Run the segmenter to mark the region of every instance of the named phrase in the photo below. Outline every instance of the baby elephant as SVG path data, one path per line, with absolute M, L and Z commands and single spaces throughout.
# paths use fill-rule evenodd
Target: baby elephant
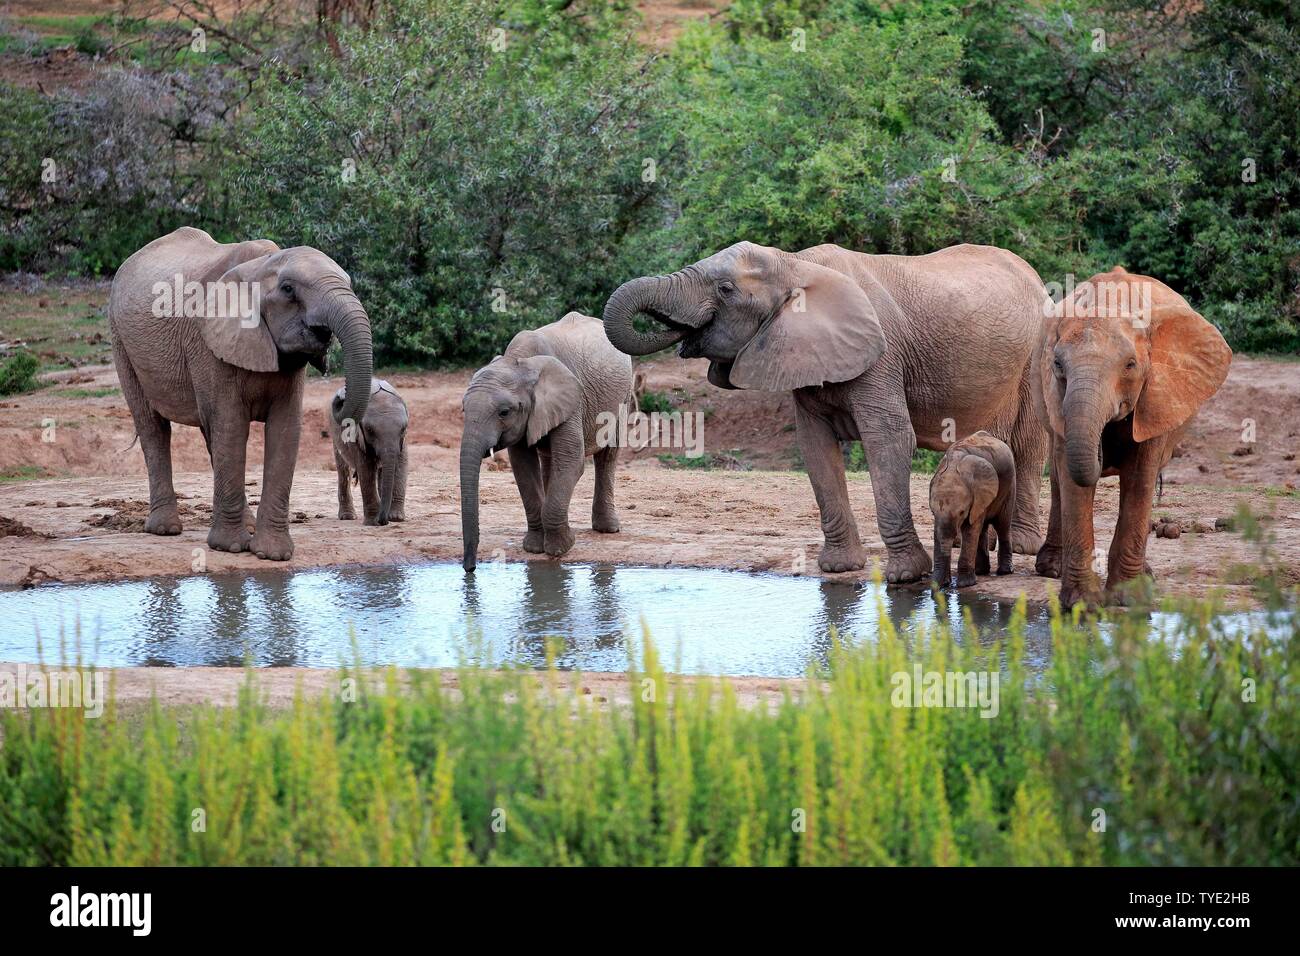
M 1015 459 L 1007 444 L 985 431 L 977 431 L 952 445 L 945 454 L 930 484 L 929 497 L 934 519 L 934 560 L 932 581 L 942 587 L 948 584 L 951 575 L 950 552 L 959 533 L 962 538 L 956 585 L 960 588 L 976 584 L 976 574 L 989 574 L 990 562 L 984 542 L 986 529 L 991 526 L 997 533 L 999 575 L 1012 574 L 1012 550 L 1011 529 L 1016 501 Z
M 479 537 L 479 478 L 481 461 L 498 448 L 506 447 L 528 522 L 522 548 L 530 552 L 561 556 L 575 543 L 568 521 L 569 503 L 588 456 L 594 456 L 596 469 L 592 524 L 595 531 L 611 533 L 620 530 L 613 503 L 613 475 L 618 452 L 617 440 L 603 440 L 623 429 L 601 427 L 610 420 L 617 421 L 620 404 L 631 406 L 633 379 L 630 357 L 614 348 L 606 338 L 602 321 L 575 312 L 538 330 L 519 332 L 503 354 L 473 375 L 463 399 L 464 425 L 460 454 L 460 475 L 464 570 L 474 571 Z
M 355 516 L 350 487 L 354 479 L 360 484 L 365 525 L 385 525 L 390 521 L 403 521 L 407 474 L 406 434 L 408 425 L 407 405 L 387 381 L 371 378 L 370 397 L 359 428 L 353 423 L 340 422 L 340 416 L 346 397 L 346 387 L 340 388 L 333 397 L 327 418 L 333 443 L 337 474 L 338 516 L 340 520 L 354 520 Z

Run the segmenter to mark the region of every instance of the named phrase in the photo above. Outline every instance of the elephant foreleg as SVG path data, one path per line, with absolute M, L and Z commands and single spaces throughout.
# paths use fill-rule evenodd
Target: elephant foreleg
M 934 554 L 931 581 L 940 588 L 946 588 L 951 581 L 951 554 L 953 539 L 944 533 L 937 520 L 934 532 Z
M 796 396 L 796 432 L 799 445 L 819 509 L 824 540 L 818 561 L 821 570 L 829 572 L 860 570 L 866 564 L 866 553 L 861 544 L 849 501 L 843 458 L 838 441 L 829 421 L 805 409 Z
M 400 522 L 405 520 L 405 503 L 408 467 L 408 459 L 407 450 L 403 447 L 398 461 L 391 506 L 389 514 L 390 521 Z
M 879 530 L 887 550 L 886 581 L 892 585 L 920 580 L 931 570 L 932 563 L 915 530 L 910 505 L 911 460 L 916 447 L 915 436 L 906 407 L 901 397 L 888 399 L 883 407 L 877 401 L 854 412 L 869 468 Z
M 987 550 L 983 546 L 984 523 L 982 517 L 972 516 L 967 525 L 963 526 L 961 533 L 961 546 L 956 583 L 958 589 L 975 585 L 980 565 L 979 557 L 983 556 L 984 574 L 988 572 Z
M 598 532 L 609 533 L 619 532 L 620 527 L 614 504 L 614 475 L 619 450 L 616 445 L 598 450 L 594 456 L 595 466 L 595 484 L 592 515 L 592 528 Z
M 235 553 L 249 550 L 251 539 L 246 520 L 249 510 L 245 493 L 245 470 L 249 423 L 243 408 L 212 412 L 202 427 L 213 467 L 213 487 L 212 524 L 207 538 L 210 549 Z
M 542 518 L 545 495 L 539 454 L 535 448 L 517 444 L 508 449 L 512 472 L 525 510 L 527 527 L 523 543 L 524 550 L 530 553 L 543 553 L 545 539 Z
M 363 525 L 376 526 L 379 522 L 380 499 L 378 491 L 379 481 L 379 466 L 371 454 L 363 450 L 359 450 L 357 471 L 363 510 Z
M 542 518 L 545 552 L 553 557 L 563 555 L 572 547 L 575 537 L 568 523 L 569 508 L 573 491 L 585 465 L 585 451 L 580 421 L 576 417 L 563 423 L 549 434 L 550 463 L 545 492 Z
M 1120 493 L 1119 516 L 1109 551 L 1106 587 L 1106 596 L 1109 603 L 1125 603 L 1127 599 L 1123 585 L 1147 573 L 1145 555 L 1150 528 L 1150 518 L 1160 464 L 1160 441 L 1152 441 L 1138 444 L 1131 460 L 1120 473 Z
M 334 454 L 337 478 L 338 518 L 342 520 L 352 520 L 356 518 L 351 492 L 351 467 L 336 447 Z
M 289 502 L 301 431 L 301 403 L 302 381 L 300 377 L 292 394 L 271 406 L 265 426 L 264 463 L 261 500 L 258 508 L 256 529 L 249 548 L 260 558 L 271 560 L 287 560 L 292 557 L 294 546 L 288 530 Z
M 146 532 L 159 535 L 177 535 L 182 531 L 173 479 L 170 451 L 171 423 L 155 412 L 148 402 L 122 346 L 115 340 L 113 349 L 115 363 L 123 393 L 131 413 L 147 468 L 150 495 L 149 514 L 143 527 Z

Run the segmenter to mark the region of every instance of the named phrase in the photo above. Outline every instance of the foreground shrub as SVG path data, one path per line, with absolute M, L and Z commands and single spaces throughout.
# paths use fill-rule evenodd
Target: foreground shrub
M 1299 634 L 1221 633 L 1208 606 L 1193 607 L 1176 636 L 1148 638 L 1146 617 L 1123 621 L 1106 631 L 1058 618 L 1050 666 L 1036 679 L 1026 672 L 1022 604 L 1006 644 L 955 643 L 946 629 L 915 637 L 896 633 L 883 613 L 879 643 L 834 651 L 830 679 L 794 683 L 776 706 L 743 707 L 728 683 L 669 677 L 648 649 L 643 669 L 628 672 L 631 705 L 599 705 L 578 691 L 561 688 L 554 674 L 461 670 L 458 691 L 445 690 L 438 674 L 393 672 L 369 690 L 360 672 L 339 672 L 363 688 L 357 701 L 298 698 L 287 712 L 259 705 L 254 675 L 235 708 L 85 719 L 74 709 L 0 715 L 0 864 L 929 864 L 1294 864 L 1300 856 L 1300 699 L 1296 684 Z M 895 674 L 1001 669 L 997 716 L 985 719 L 975 709 L 895 707 Z

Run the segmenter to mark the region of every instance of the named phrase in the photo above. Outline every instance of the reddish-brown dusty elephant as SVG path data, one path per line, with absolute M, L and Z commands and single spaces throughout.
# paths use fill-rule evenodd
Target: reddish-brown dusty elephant
M 1061 578 L 1060 602 L 1068 608 L 1078 601 L 1097 606 L 1103 597 L 1094 561 L 1093 495 L 1100 476 L 1120 476 L 1120 514 L 1107 559 L 1106 599 L 1124 604 L 1127 590 L 1122 585 L 1150 572 L 1144 558 L 1157 479 L 1200 406 L 1224 383 L 1232 354 L 1220 333 L 1175 292 L 1157 280 L 1116 268 L 1083 284 L 1052 310 L 1034 354 L 1031 378 L 1036 413 L 1050 434 L 1051 508 L 1047 536 L 1035 562 L 1038 574 Z

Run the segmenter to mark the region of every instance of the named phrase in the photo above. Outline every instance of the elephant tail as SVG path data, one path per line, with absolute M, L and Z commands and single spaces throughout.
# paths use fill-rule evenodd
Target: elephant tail
M 138 431 L 133 434 L 133 438 L 130 444 L 120 451 L 119 453 L 129 452 L 139 441 L 139 436 Z

